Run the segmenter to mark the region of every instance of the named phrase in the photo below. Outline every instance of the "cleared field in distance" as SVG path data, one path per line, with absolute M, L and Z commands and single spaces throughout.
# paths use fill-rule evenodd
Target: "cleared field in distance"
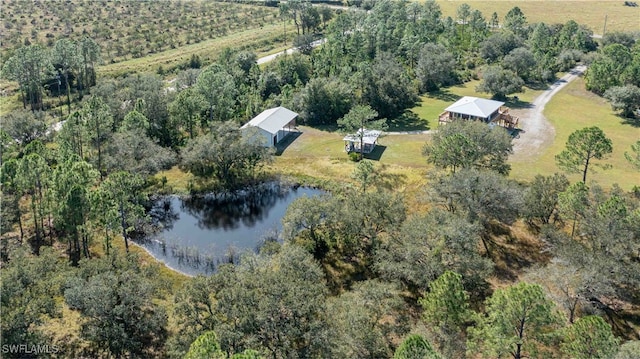
M 267 53 L 280 51 L 286 48 L 282 40 L 283 31 L 281 23 L 262 27 L 259 32 L 253 29 L 235 33 L 194 44 L 188 45 L 178 48 L 165 51 L 155 54 L 151 54 L 141 58 L 132 59 L 111 64 L 107 64 L 97 67 L 98 76 L 117 76 L 134 72 L 155 72 L 161 66 L 166 71 L 189 61 L 192 55 L 198 55 L 204 63 L 210 63 L 216 60 L 225 48 L 229 48 L 237 50 L 242 49 L 252 50 L 260 56 Z M 288 44 L 291 44 L 292 35 L 288 34 Z
M 482 1 L 478 0 L 452 0 L 450 1 L 437 1 L 443 11 L 443 15 L 455 18 L 457 9 L 461 4 L 466 3 L 474 9 L 480 10 L 485 18 L 490 19 L 492 14 L 496 12 L 501 23 L 509 10 L 517 5 L 525 15 L 529 23 L 544 22 L 548 24 L 559 23 L 566 23 L 570 18 L 580 24 L 586 25 L 596 34 L 602 34 L 606 15 L 607 19 L 606 31 L 640 31 L 640 7 L 634 7 L 624 6 L 624 0 L 605 0 L 577 1 L 565 0 L 553 1 L 527 0 L 523 1 L 503 0 Z

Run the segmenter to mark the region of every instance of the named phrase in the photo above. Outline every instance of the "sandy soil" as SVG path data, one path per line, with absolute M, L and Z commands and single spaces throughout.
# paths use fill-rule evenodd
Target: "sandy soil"
M 514 142 L 512 160 L 518 161 L 531 159 L 540 155 L 544 149 L 552 143 L 555 137 L 555 129 L 543 114 L 544 108 L 551 98 L 565 86 L 572 81 L 583 74 L 586 69 L 585 65 L 578 65 L 561 78 L 555 82 L 545 91 L 534 100 L 529 108 L 521 109 L 513 109 L 510 111 L 520 119 L 519 125 L 522 130 Z

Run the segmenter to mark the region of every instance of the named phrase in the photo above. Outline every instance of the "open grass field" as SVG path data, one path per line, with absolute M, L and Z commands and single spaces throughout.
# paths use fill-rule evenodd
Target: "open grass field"
M 596 34 L 602 34 L 606 15 L 607 19 L 606 31 L 640 31 L 640 7 L 632 7 L 624 6 L 624 1 L 616 0 L 577 0 L 557 0 L 553 1 L 537 0 L 493 0 L 489 1 L 479 0 L 449 0 L 445 1 L 437 1 L 443 11 L 443 15 L 455 18 L 457 9 L 461 4 L 466 3 L 474 9 L 479 9 L 486 18 L 490 20 L 492 13 L 496 12 L 501 22 L 509 10 L 517 5 L 525 15 L 529 23 L 544 22 L 548 24 L 564 23 L 572 19 L 578 23 L 586 25 Z
M 293 173 L 296 169 L 303 170 L 308 175 L 320 178 L 348 178 L 355 165 L 348 157 L 344 150 L 343 134 L 335 131 L 325 131 L 304 126 L 299 126 L 301 132 L 281 154 L 275 157 L 274 166 Z M 425 162 L 421 155 L 421 148 L 430 136 L 422 134 L 415 135 L 385 136 L 379 139 L 379 145 L 374 152 L 365 157 L 388 166 L 419 167 L 425 166 Z
M 188 193 L 190 181 L 193 181 L 193 175 L 184 172 L 179 169 L 178 166 L 175 166 L 169 170 L 161 171 L 154 176 L 158 179 L 161 180 L 163 177 L 167 179 L 166 185 L 171 193 L 177 193 L 184 194 Z
M 331 182 L 352 182 L 351 175 L 357 164 L 350 160 L 344 150 L 343 134 L 339 132 L 321 130 L 304 126 L 298 126 L 302 133 L 298 136 L 288 140 L 290 144 L 279 155 L 275 156 L 274 162 L 269 166 L 268 171 L 298 178 L 306 178 L 310 177 L 316 180 Z M 373 160 L 385 184 L 398 192 L 409 194 L 408 199 L 410 203 L 421 193 L 427 177 L 427 172 L 430 168 L 422 156 L 421 151 L 429 136 L 424 133 L 414 135 L 388 135 L 379 139 L 379 145 L 374 152 L 366 157 Z
M 559 171 L 556 165 L 554 156 L 562 151 L 569 136 L 574 131 L 585 127 L 596 126 L 600 127 L 613 143 L 613 153 L 604 161 L 594 161 L 594 163 L 608 164 L 612 168 L 604 170 L 595 167 L 596 173 L 587 174 L 587 180 L 594 180 L 605 187 L 609 187 L 616 183 L 624 189 L 629 190 L 635 185 L 640 185 L 640 173 L 634 171 L 624 157 L 624 151 L 630 151 L 631 144 L 640 139 L 640 127 L 633 125 L 619 117 L 611 110 L 610 106 L 604 99 L 586 91 L 583 79 L 579 78 L 570 84 L 553 98 L 545 108 L 544 114 L 554 127 L 556 132 L 556 136 L 551 146 L 545 150 L 534 163 L 512 163 L 512 177 L 519 179 L 530 180 L 537 174 L 551 174 Z M 569 176 L 572 182 L 581 180 L 581 176 L 577 174 Z
M 595 180 L 605 187 L 610 187 L 616 182 L 628 191 L 635 185 L 640 185 L 640 175 L 631 168 L 624 158 L 624 152 L 630 150 L 630 145 L 640 138 L 640 128 L 632 126 L 615 115 L 605 100 L 584 90 L 584 81 L 579 78 L 554 97 L 546 107 L 545 114 L 556 130 L 556 136 L 551 146 L 538 155 L 533 162 L 512 162 L 511 176 L 516 180 L 529 181 L 537 174 L 551 174 L 559 171 L 555 164 L 554 156 L 562 150 L 570 133 L 578 129 L 589 126 L 599 126 L 613 140 L 614 152 L 605 162 L 613 168 L 589 174 L 589 179 Z M 349 182 L 356 164 L 349 160 L 344 150 L 343 134 L 333 130 L 323 130 L 300 125 L 301 134 L 287 141 L 286 147 L 277 155 L 266 171 L 301 178 L 311 178 L 320 182 L 344 181 Z M 421 201 L 413 201 L 421 196 L 431 168 L 422 155 L 422 148 L 429 139 L 430 134 L 411 134 L 407 135 L 387 135 L 379 139 L 379 146 L 368 158 L 373 160 L 393 188 L 408 195 L 414 207 Z M 463 85 L 450 87 L 434 94 L 423 96 L 422 102 L 411 110 L 419 118 L 413 122 L 421 123 L 421 129 L 437 129 L 437 116 L 447 106 L 462 96 L 471 95 L 481 97 L 489 97 L 475 92 L 476 80 Z M 178 169 L 158 173 L 157 177 L 167 176 L 168 184 L 181 193 L 187 190 L 189 178 Z M 535 99 L 543 90 L 526 89 L 519 96 L 519 102 L 507 102 L 508 106 L 515 108 L 524 106 Z M 580 179 L 578 174 L 569 176 L 573 182 Z
M 556 166 L 554 156 L 564 149 L 566 141 L 571 133 L 584 127 L 599 126 L 613 142 L 614 152 L 604 161 L 594 161 L 611 165 L 610 169 L 604 170 L 595 168 L 596 172 L 588 174 L 588 180 L 594 180 L 606 187 L 611 187 L 615 182 L 628 191 L 635 185 L 640 185 L 640 174 L 632 169 L 624 157 L 624 151 L 630 151 L 631 144 L 640 139 L 640 127 L 635 126 L 622 119 L 615 114 L 606 100 L 585 90 L 584 80 L 581 78 L 571 83 L 557 94 L 545 108 L 544 114 L 554 127 L 556 134 L 551 146 L 538 155 L 533 161 L 521 162 L 512 161 L 511 177 L 518 180 L 529 181 L 539 174 L 546 175 L 561 171 Z M 421 104 L 411 110 L 427 122 L 430 128 L 437 128 L 437 116 L 447 106 L 462 96 L 489 97 L 485 94 L 476 93 L 474 89 L 478 82 L 473 81 L 463 85 L 450 87 L 432 95 L 423 96 Z M 526 89 L 524 93 L 518 95 L 520 102 L 507 102 L 507 106 L 514 108 L 521 107 L 534 100 L 542 91 Z M 569 175 L 571 181 L 581 180 L 580 174 Z
M 22 108 L 22 102 L 18 93 L 13 91 L 10 95 L 0 96 L 0 117 L 5 115 L 11 112 Z M 4 86 L 6 83 L 0 82 L 0 86 Z

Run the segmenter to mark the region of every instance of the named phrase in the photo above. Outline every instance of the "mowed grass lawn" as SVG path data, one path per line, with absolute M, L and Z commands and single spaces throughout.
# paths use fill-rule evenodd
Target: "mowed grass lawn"
M 490 99 L 491 95 L 483 93 L 478 93 L 475 89 L 481 81 L 475 79 L 473 81 L 443 89 L 434 93 L 428 93 L 420 97 L 420 103 L 410 110 L 421 119 L 427 122 L 426 126 L 430 129 L 437 129 L 438 123 L 438 117 L 445 109 L 463 96 L 472 96 L 482 98 Z M 510 98 L 504 105 L 513 108 L 525 107 L 535 99 L 543 90 L 533 90 L 528 88 L 524 88 L 524 93 L 517 93 L 518 102 Z
M 606 31 L 640 31 L 640 7 L 634 7 L 624 6 L 624 1 L 616 0 L 589 0 L 585 1 L 563 0 L 548 1 L 532 0 L 500 0 L 496 1 L 464 0 L 450 0 L 446 1 L 437 1 L 441 8 L 444 16 L 456 17 L 456 10 L 461 4 L 466 3 L 470 5 L 472 9 L 480 10 L 485 18 L 489 20 L 495 11 L 501 24 L 509 10 L 516 6 L 520 8 L 530 24 L 544 22 L 548 24 L 565 23 L 571 19 L 590 28 L 595 34 L 603 34 L 605 15 L 607 18 Z
M 606 100 L 585 90 L 584 80 L 579 78 L 568 85 L 561 91 L 546 105 L 544 114 L 554 127 L 556 132 L 555 138 L 551 146 L 544 151 L 535 163 L 512 163 L 512 171 L 511 175 L 515 178 L 529 180 L 537 174 L 550 174 L 561 171 L 556 165 L 554 156 L 564 149 L 569 135 L 576 130 L 592 126 L 598 126 L 612 140 L 613 148 L 613 153 L 604 160 L 593 160 L 593 164 L 606 164 L 612 167 L 605 170 L 595 167 L 595 173 L 591 172 L 587 175 L 587 181 L 594 180 L 605 187 L 609 187 L 616 183 L 624 189 L 629 190 L 635 185 L 640 185 L 640 173 L 634 170 L 624 156 L 624 151 L 629 152 L 631 144 L 640 139 L 640 127 L 635 127 L 615 114 Z M 572 182 L 581 180 L 580 173 L 568 176 Z
M 339 132 L 323 130 L 305 126 L 299 126 L 301 134 L 290 143 L 281 154 L 275 156 L 274 161 L 267 169 L 272 172 L 302 178 L 310 177 L 320 181 L 337 182 L 352 182 L 351 175 L 356 166 L 356 162 L 351 161 L 344 149 L 343 134 Z M 378 171 L 395 191 L 412 194 L 412 198 L 416 198 L 422 192 L 427 180 L 427 173 L 430 168 L 422 154 L 422 148 L 429 138 L 429 134 L 413 134 L 409 135 L 385 135 L 378 140 L 379 145 L 369 158 L 373 161 Z
M 594 161 L 609 164 L 612 168 L 605 170 L 596 167 L 596 173 L 590 173 L 587 179 L 596 181 L 607 188 L 617 183 L 627 190 L 640 183 L 640 174 L 632 169 L 624 157 L 624 151 L 630 151 L 631 144 L 640 139 L 640 128 L 633 126 L 614 114 L 606 101 L 584 89 L 584 81 L 580 78 L 571 83 L 556 95 L 546 106 L 545 115 L 555 128 L 556 134 L 551 146 L 543 150 L 534 162 L 512 162 L 511 178 L 528 182 L 538 174 L 546 175 L 561 171 L 556 166 L 554 156 L 563 150 L 568 136 L 575 130 L 590 126 L 599 126 L 613 142 L 614 152 L 604 161 Z M 281 153 L 274 157 L 273 163 L 267 167 L 267 172 L 330 182 L 352 182 L 351 175 L 356 166 L 355 162 L 350 161 L 344 149 L 343 134 L 333 130 L 326 130 L 305 126 L 298 126 L 301 132 Z M 370 157 L 380 172 L 386 175 L 396 190 L 407 194 L 418 202 L 428 181 L 428 174 L 433 168 L 422 155 L 422 148 L 430 139 L 430 134 L 406 134 L 402 135 L 385 135 L 379 139 L 379 146 Z M 475 92 L 477 80 L 465 84 L 444 89 L 437 93 L 423 96 L 420 103 L 411 110 L 418 118 L 415 122 L 423 122 L 422 128 L 437 129 L 437 116 L 451 103 L 463 96 L 490 97 Z M 168 185 L 179 191 L 186 191 L 190 177 L 178 169 L 161 172 L 157 177 L 167 176 Z M 518 95 L 520 101 L 507 103 L 511 108 L 524 107 L 538 96 L 543 91 L 527 89 Z M 580 174 L 569 175 L 571 181 L 580 181 Z
M 630 151 L 631 144 L 640 139 L 640 128 L 630 124 L 615 114 L 606 100 L 586 90 L 583 78 L 579 78 L 560 91 L 546 106 L 544 114 L 555 129 L 556 135 L 551 145 L 542 151 L 534 162 L 521 162 L 511 161 L 512 168 L 511 177 L 518 180 L 530 181 L 538 174 L 548 175 L 560 171 L 555 162 L 555 155 L 562 151 L 570 134 L 579 129 L 591 126 L 599 126 L 613 142 L 613 153 L 604 161 L 595 160 L 592 164 L 605 163 L 612 167 L 606 170 L 591 166 L 596 171 L 589 173 L 587 179 L 596 181 L 605 187 L 611 187 L 615 182 L 628 191 L 635 185 L 640 185 L 640 173 L 634 171 L 624 157 L 624 151 Z M 429 94 L 422 97 L 422 102 L 411 110 L 422 119 L 427 121 L 431 129 L 437 128 L 437 117 L 447 106 L 463 96 L 490 97 L 485 94 L 475 92 L 476 80 L 459 86 L 453 86 L 434 94 Z M 507 102 L 507 106 L 514 108 L 523 107 L 534 100 L 543 90 L 525 89 L 524 93 L 518 94 L 519 102 Z M 579 181 L 582 177 L 578 174 L 570 174 L 570 181 Z
M 606 170 L 594 167 L 596 171 L 588 175 L 588 179 L 596 181 L 607 188 L 617 183 L 627 190 L 640 183 L 640 174 L 632 169 L 624 157 L 624 151 L 630 151 L 630 145 L 640 138 L 640 128 L 632 126 L 616 115 L 605 100 L 585 90 L 583 79 L 577 79 L 555 96 L 545 109 L 545 114 L 557 132 L 551 146 L 543 150 L 535 162 L 511 162 L 512 168 L 511 177 L 517 180 L 530 181 L 538 174 L 548 175 L 561 170 L 556 166 L 554 156 L 563 150 L 568 136 L 577 129 L 592 126 L 599 126 L 613 142 L 614 152 L 604 162 L 612 167 Z M 302 132 L 275 160 L 268 170 L 301 177 L 310 177 L 322 180 L 351 181 L 350 177 L 355 165 L 345 153 L 342 133 L 300 126 Z M 426 183 L 428 173 L 432 168 L 422 155 L 422 147 L 430 138 L 430 134 L 413 134 L 409 135 L 386 135 L 379 140 L 379 147 L 372 157 L 377 166 L 385 172 L 400 179 L 398 190 L 417 191 Z M 411 110 L 424 123 L 423 127 L 432 130 L 437 129 L 437 116 L 449 105 L 463 96 L 491 97 L 475 91 L 478 81 L 472 81 L 461 85 L 455 86 L 421 97 L 421 102 Z M 506 105 L 513 108 L 524 107 L 543 92 L 526 88 L 524 93 L 518 94 L 519 101 L 508 101 Z M 568 177 L 573 181 L 581 180 L 579 173 Z

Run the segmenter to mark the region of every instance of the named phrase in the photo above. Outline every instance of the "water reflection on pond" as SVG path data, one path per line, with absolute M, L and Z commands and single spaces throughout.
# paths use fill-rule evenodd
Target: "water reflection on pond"
M 297 188 L 283 187 L 276 183 L 269 183 L 226 196 L 207 195 L 202 197 L 181 198 L 176 196 L 165 197 L 156 201 L 149 213 L 160 230 L 139 243 L 158 259 L 172 268 L 189 274 L 210 273 L 214 271 L 217 265 L 227 262 L 244 251 L 255 251 L 265 238 L 272 237 L 281 230 L 281 221 L 289 204 L 299 197 L 323 194 L 321 190 L 303 187 Z

